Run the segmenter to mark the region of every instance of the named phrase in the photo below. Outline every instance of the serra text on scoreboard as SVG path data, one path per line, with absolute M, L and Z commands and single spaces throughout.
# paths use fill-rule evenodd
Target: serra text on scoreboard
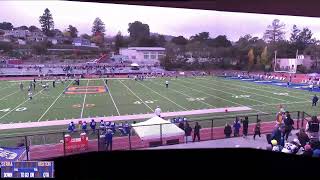
M 54 162 L 50 161 L 5 161 L 1 162 L 1 178 L 54 178 Z

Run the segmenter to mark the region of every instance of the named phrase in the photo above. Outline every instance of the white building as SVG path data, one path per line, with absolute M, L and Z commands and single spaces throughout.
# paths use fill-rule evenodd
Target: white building
M 277 59 L 278 68 L 281 68 L 276 70 L 285 71 L 296 71 L 297 67 L 297 66 L 302 65 L 306 67 L 307 69 L 311 68 L 312 64 L 312 61 L 310 56 L 304 55 L 298 55 L 297 58 L 277 58 L 276 61 Z
M 127 48 L 120 48 L 119 53 L 122 56 L 126 57 L 126 59 L 127 59 L 133 63 L 144 64 L 152 64 L 159 63 L 159 60 L 163 57 L 165 56 L 165 48 L 161 47 L 131 47 Z

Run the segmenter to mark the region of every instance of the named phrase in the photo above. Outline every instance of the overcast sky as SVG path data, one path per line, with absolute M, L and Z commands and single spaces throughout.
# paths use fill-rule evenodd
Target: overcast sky
M 140 21 L 149 25 L 151 32 L 156 32 L 162 34 L 178 36 L 182 35 L 188 38 L 192 35 L 204 31 L 209 32 L 211 37 L 215 37 L 218 35 L 226 35 L 230 40 L 235 41 L 246 34 L 250 34 L 254 36 L 262 37 L 267 26 L 271 23 L 273 19 L 277 19 L 286 24 L 287 38 L 289 37 L 293 24 L 297 25 L 299 29 L 306 27 L 312 30 L 315 38 L 320 39 L 320 18 L 272 15 L 226 12 L 202 10 L 198 10 L 175 8 L 152 7 L 148 6 L 119 5 L 113 4 L 78 2 L 56 1 L 0 1 L 0 22 L 7 21 L 12 23 L 15 27 L 23 25 L 29 26 L 34 25 L 40 27 L 39 18 L 43 13 L 45 8 L 49 8 L 53 16 L 55 27 L 63 31 L 70 24 L 78 28 L 79 34 L 87 33 L 91 34 L 92 23 L 97 16 L 105 23 L 107 36 L 114 35 L 119 31 L 127 35 L 128 23 L 136 21 Z

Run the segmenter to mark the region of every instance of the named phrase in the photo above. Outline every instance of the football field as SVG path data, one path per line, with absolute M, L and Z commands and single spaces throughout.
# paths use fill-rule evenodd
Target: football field
M 52 87 L 52 82 L 48 80 L 49 89 L 43 89 L 38 81 L 33 95 L 33 99 L 29 101 L 27 90 L 30 81 L 23 81 L 25 87 L 21 91 L 19 87 L 20 81 L 0 81 L 0 123 L 5 124 L 27 122 L 38 122 L 56 120 L 87 118 L 97 118 L 96 121 L 100 121 L 98 117 L 121 116 L 152 113 L 157 106 L 161 108 L 163 112 L 174 112 L 236 107 L 247 107 L 251 110 L 238 111 L 226 113 L 224 112 L 206 113 L 194 115 L 187 115 L 191 119 L 198 119 L 220 117 L 232 115 L 274 113 L 278 111 L 280 104 L 284 105 L 288 111 L 304 111 L 310 114 L 314 114 L 320 111 L 318 107 L 311 107 L 311 100 L 314 93 L 306 91 L 268 85 L 257 84 L 250 82 L 245 82 L 237 80 L 233 80 L 217 77 L 205 77 L 183 78 L 166 78 L 146 79 L 142 81 L 137 81 L 130 79 L 108 79 L 107 85 L 104 79 L 84 79 L 80 81 L 80 86 L 75 86 L 71 80 L 64 83 L 57 82 L 55 88 Z M 165 88 L 165 81 L 169 81 L 169 88 Z M 2 130 L 1 134 L 7 132 Z

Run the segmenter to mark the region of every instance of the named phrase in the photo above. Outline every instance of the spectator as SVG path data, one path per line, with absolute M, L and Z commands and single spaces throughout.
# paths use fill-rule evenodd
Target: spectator
M 232 128 L 231 127 L 227 122 L 224 129 L 224 133 L 226 137 L 226 138 L 230 138 L 230 137 L 232 133 Z
M 69 133 L 73 133 L 75 130 L 75 126 L 73 121 L 68 125 L 68 129 Z
M 192 137 L 191 138 L 192 129 L 188 123 L 187 121 L 185 125 L 185 128 L 184 132 L 185 130 L 186 142 L 187 142 L 191 141 Z
M 82 124 L 82 131 L 86 133 L 87 133 L 87 124 L 85 120 Z
M 194 134 L 193 141 L 194 143 L 197 136 L 199 143 L 200 141 L 200 131 L 201 127 L 198 123 L 197 121 L 194 128 Z
M 317 118 L 317 116 L 312 116 L 311 122 L 310 120 L 306 125 L 306 130 L 308 133 L 309 138 L 312 139 L 316 140 L 317 142 L 319 139 L 319 122 Z
M 293 141 L 285 143 L 285 144 L 281 152 L 291 154 L 296 154 L 299 150 L 301 146 L 301 145 L 298 139 L 294 139 Z
M 316 94 L 315 94 L 312 100 L 312 106 L 316 106 L 319 99 L 318 98 Z
M 284 130 L 285 130 L 284 126 L 279 126 L 281 127 L 276 127 L 273 131 L 271 137 L 272 141 L 273 139 L 277 141 L 279 145 L 281 145 L 283 148 L 284 144 Z
M 304 146 L 304 151 L 302 155 L 311 157 L 313 154 L 313 152 L 311 146 L 308 144 Z
M 124 125 L 124 129 L 126 134 L 128 135 L 130 132 L 130 126 L 128 122 L 126 121 Z
M 313 150 L 313 152 L 312 157 L 316 157 L 319 158 L 320 156 L 320 149 L 317 149 Z
M 236 121 L 235 119 L 233 126 L 234 130 L 234 137 L 238 137 L 239 136 L 239 132 L 241 127 L 241 125 L 239 121 L 238 117 L 236 117 Z
M 90 126 L 93 131 L 94 134 L 95 132 L 96 127 L 96 123 L 93 118 L 90 123 Z
M 102 132 L 106 130 L 106 125 L 104 121 L 102 119 L 100 122 L 99 128 L 101 131 Z
M 112 151 L 112 145 L 113 137 L 113 133 L 111 129 L 107 129 L 106 132 L 105 136 L 106 144 L 106 149 L 108 152 L 109 148 L 110 146 L 110 151 Z
M 278 144 L 276 140 L 272 140 L 271 142 L 272 146 L 272 151 L 277 152 L 281 152 L 282 151 L 282 147 L 279 145 Z
M 180 129 L 184 130 L 184 123 L 182 122 L 180 122 L 178 126 Z
M 249 122 L 248 119 L 248 115 L 247 117 L 246 115 L 244 120 L 241 120 L 241 121 L 243 125 L 243 137 L 245 137 L 246 138 L 248 134 L 248 126 Z
M 293 128 L 294 122 L 291 117 L 290 113 L 287 111 L 286 113 L 286 117 L 284 121 L 285 129 L 285 138 L 286 142 L 288 140 L 288 136 L 289 136 Z
M 253 139 L 255 140 L 256 135 L 260 135 L 258 136 L 261 137 L 261 125 L 260 121 L 262 121 L 258 119 L 254 128 L 254 134 Z
M 307 134 L 306 134 L 304 129 L 300 129 L 298 133 L 296 133 L 296 135 L 301 145 L 301 146 L 305 146 L 310 140 Z
M 155 114 L 160 117 L 161 117 L 161 110 L 159 106 L 157 106 L 155 110 Z

